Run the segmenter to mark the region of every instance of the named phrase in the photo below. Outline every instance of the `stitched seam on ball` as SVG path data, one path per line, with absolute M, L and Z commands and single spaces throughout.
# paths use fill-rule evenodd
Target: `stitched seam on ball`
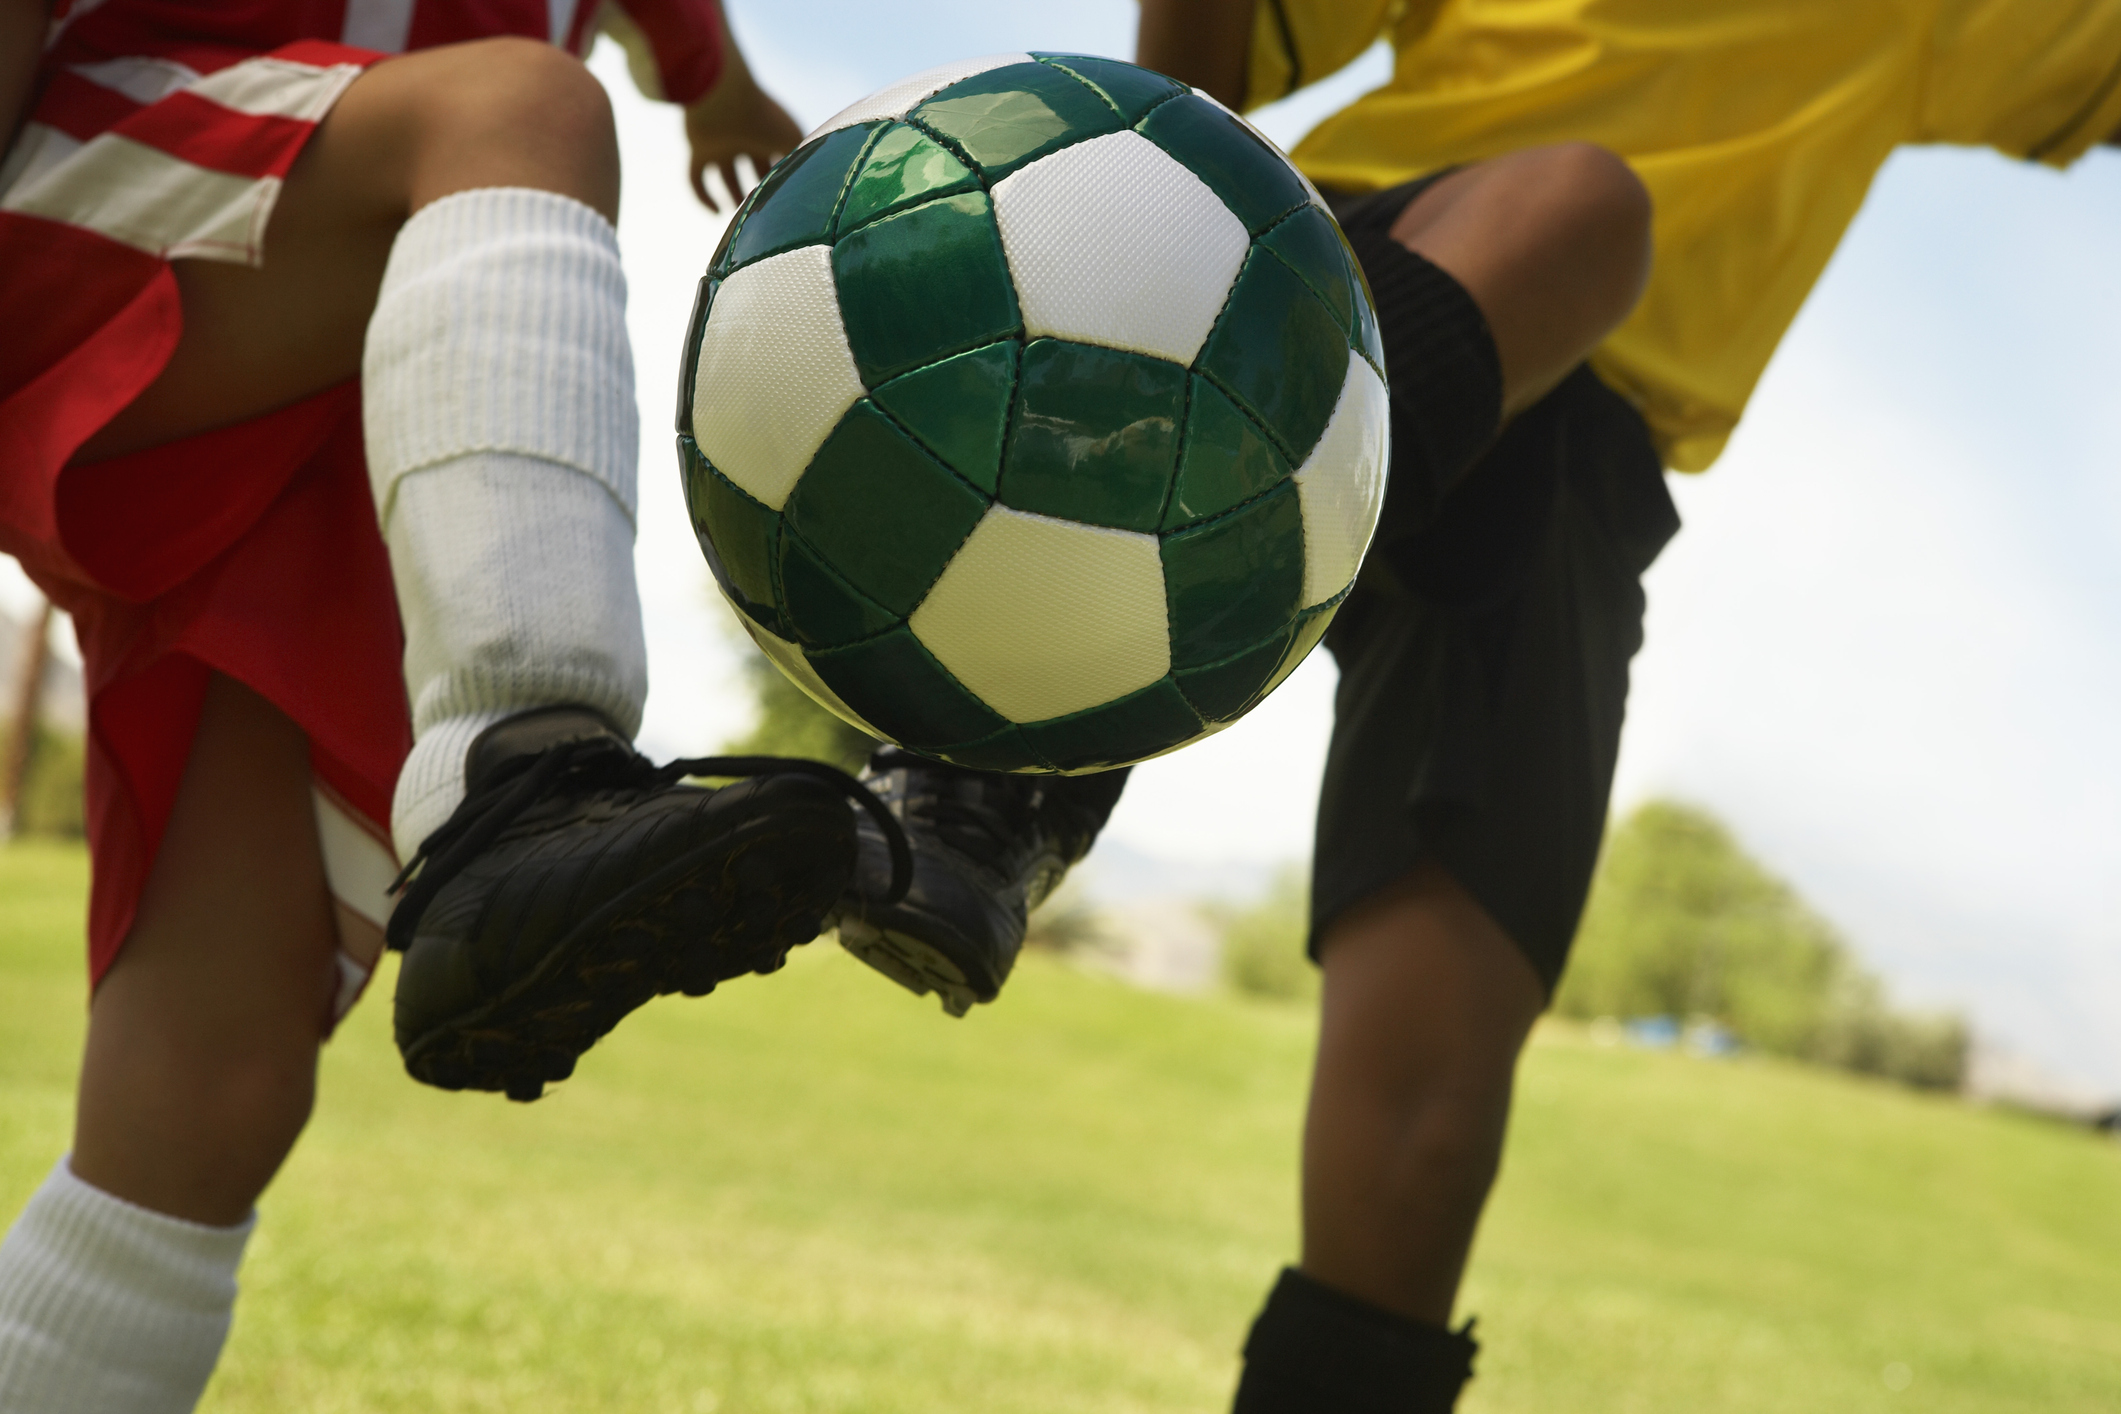
M 1157 532 L 1159 540 L 1205 528 L 1242 511 L 1296 481 L 1294 470 L 1278 479 L 1270 486 L 1223 510 L 1197 520 L 1190 521 L 1166 531 Z
M 1194 379 L 1190 373 L 1185 381 L 1181 407 L 1178 414 L 1178 439 L 1162 496 L 1156 514 L 1156 525 L 1161 528 L 1168 513 L 1185 460 L 1188 438 Z
M 953 478 L 982 499 L 990 507 L 998 496 L 978 486 L 956 470 L 942 453 L 922 439 L 915 430 L 901 420 L 872 396 L 866 400 L 872 409 L 929 456 Z M 992 346 L 1001 340 L 995 340 L 939 356 L 909 372 L 918 372 L 936 365 L 960 354 Z M 1014 398 L 1014 382 L 1012 381 L 1010 397 Z M 997 470 L 997 485 L 1000 479 Z
M 1124 120 L 1125 114 L 1104 90 L 1081 74 L 1051 59 L 1034 56 L 1034 62 L 1066 75 L 1086 87 L 1118 117 Z
M 839 225 L 845 202 L 857 177 L 883 134 L 895 124 L 887 120 L 878 123 L 868 134 L 862 147 L 844 173 L 825 227 L 830 243 L 836 244 L 839 237 Z

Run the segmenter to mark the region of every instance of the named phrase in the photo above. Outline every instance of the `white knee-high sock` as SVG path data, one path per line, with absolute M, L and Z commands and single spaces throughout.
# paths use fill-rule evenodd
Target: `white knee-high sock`
M 406 636 L 405 670 L 416 740 L 393 801 L 393 835 L 401 858 L 409 855 L 461 802 L 465 749 L 484 727 L 523 710 L 566 702 L 597 708 L 630 735 L 638 729 L 646 688 L 645 650 L 632 563 L 639 421 L 624 314 L 625 288 L 612 227 L 596 211 L 567 197 L 517 187 L 454 193 L 420 210 L 402 227 L 391 253 L 363 356 L 363 392 L 370 473 Z
M 64 1159 L 51 1172 L 0 1245 L 0 1409 L 10 1414 L 185 1414 L 195 1406 L 218 1359 L 230 1325 L 238 1264 L 256 1218 L 230 1228 L 209 1227 L 158 1214 L 111 1196 L 75 1177 Z

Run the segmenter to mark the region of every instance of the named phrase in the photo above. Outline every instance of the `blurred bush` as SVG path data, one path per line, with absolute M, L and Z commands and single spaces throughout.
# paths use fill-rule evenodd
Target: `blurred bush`
M 17 834 L 67 838 L 81 838 L 85 833 L 85 742 L 82 736 L 40 724 L 37 728 L 19 802 L 16 830 Z
M 1859 966 L 1841 935 L 1788 885 L 1746 854 L 1725 826 L 1704 810 L 1669 801 L 1650 801 L 1613 828 L 1605 845 L 1572 959 L 1554 1003 L 1558 1014 L 1582 1018 L 1664 1016 L 1713 1020 L 1751 1048 L 1891 1078 L 1926 1088 L 1957 1089 L 1963 1078 L 1970 1037 L 1962 1017 L 1900 1014 L 1889 1007 L 1882 984 Z
M 1222 972 L 1227 985 L 1242 994 L 1278 1000 L 1306 1001 L 1318 996 L 1319 975 L 1306 953 L 1309 922 L 1309 883 L 1306 871 L 1292 864 L 1279 871 L 1265 895 L 1254 904 L 1243 906 L 1220 903 L 1205 904 L 1203 911 L 1222 936 Z

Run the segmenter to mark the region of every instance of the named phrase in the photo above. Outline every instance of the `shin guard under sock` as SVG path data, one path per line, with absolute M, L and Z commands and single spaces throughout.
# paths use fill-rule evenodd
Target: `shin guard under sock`
M 143 1209 L 84 1183 L 63 1159 L 32 1198 L 0 1246 L 0 1409 L 19 1414 L 185 1414 L 193 1409 L 211 1376 L 230 1326 L 238 1263 L 256 1219 L 228 1228 L 203 1226 Z
M 524 710 L 565 703 L 594 708 L 630 736 L 638 728 L 646 690 L 645 649 L 632 563 L 639 425 L 624 312 L 625 288 L 612 228 L 597 211 L 564 196 L 517 187 L 453 193 L 415 212 L 393 246 L 364 353 L 363 394 L 370 473 L 406 636 L 405 671 L 416 739 L 393 802 L 393 836 L 403 858 L 448 817 L 462 798 L 465 751 L 484 728 Z
M 1291 1268 L 1284 1270 L 1252 1328 L 1244 1350 L 1244 1368 L 1232 1414 L 1449 1414 L 1470 1374 L 1477 1348 L 1468 1328 L 1460 1333 L 1408 1319 L 1337 1291 Z
M 1400 244 L 1381 226 L 1362 222 L 1346 233 L 1368 279 L 1377 310 L 1391 399 L 1392 452 L 1390 484 L 1378 531 L 1379 542 L 1416 533 L 1432 521 L 1440 504 L 1496 436 L 1500 425 L 1502 381 L 1498 355 L 1483 313 L 1464 287 L 1446 271 Z

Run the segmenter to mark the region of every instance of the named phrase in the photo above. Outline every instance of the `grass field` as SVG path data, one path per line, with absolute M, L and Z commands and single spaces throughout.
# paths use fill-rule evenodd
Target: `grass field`
M 1225 1409 L 1244 1323 L 1294 1239 L 1293 1147 L 1311 1030 L 1301 1010 L 1148 995 L 1034 956 L 1001 1004 L 955 1024 L 822 945 L 773 978 L 737 982 L 706 1002 L 662 1001 L 635 1017 L 550 1099 L 532 1107 L 426 1091 L 401 1076 L 388 1040 L 388 975 L 328 1050 L 318 1118 L 266 1203 L 228 1356 L 204 1407 L 213 1414 L 357 1411 L 1198 1411 Z M 1794 1067 L 1606 1049 L 1554 1028 L 1528 1058 L 1509 1162 L 1468 1283 L 1486 1347 L 1467 1412 L 2110 1411 L 2121 1409 L 2121 1146 L 2076 1131 Z M 0 1212 L 13 1213 L 64 1145 L 81 1020 L 79 936 L 85 870 L 79 852 L 29 844 L 0 851 Z

